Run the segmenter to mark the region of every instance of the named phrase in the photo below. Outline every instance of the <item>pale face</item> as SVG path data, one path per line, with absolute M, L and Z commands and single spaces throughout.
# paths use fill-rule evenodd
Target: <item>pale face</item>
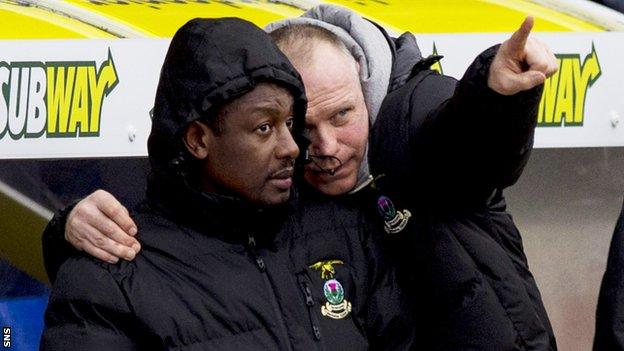
M 335 172 L 333 175 L 312 164 L 306 165 L 305 180 L 323 193 L 330 195 L 344 194 L 349 191 L 356 185 L 359 168 L 365 155 L 369 129 L 368 113 L 361 88 L 357 65 L 354 59 L 327 43 L 317 43 L 313 52 L 312 62 L 306 65 L 294 61 L 293 63 L 301 75 L 305 85 L 308 104 L 306 119 L 306 130 L 311 141 L 310 154 L 320 156 L 331 156 L 341 161 L 341 166 L 327 158 L 317 161 L 322 168 Z

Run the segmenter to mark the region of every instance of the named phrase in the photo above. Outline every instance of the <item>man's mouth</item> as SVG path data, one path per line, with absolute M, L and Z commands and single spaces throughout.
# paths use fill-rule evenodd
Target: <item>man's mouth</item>
M 315 168 L 311 169 L 314 174 L 318 176 L 334 176 L 344 167 L 341 165 L 333 168 L 325 168 L 321 169 Z
M 311 172 L 313 176 L 325 179 L 329 181 L 333 179 L 341 178 L 345 176 L 345 172 L 351 163 L 353 159 L 348 159 L 343 163 L 330 165 L 318 165 L 312 164 L 306 166 L 306 172 Z
M 339 158 L 331 156 L 317 156 L 311 155 L 309 164 L 306 167 L 306 171 L 310 171 L 316 176 L 323 176 L 328 177 L 335 176 L 338 172 L 344 168 L 343 163 Z
M 294 171 L 293 167 L 287 167 L 271 174 L 269 177 L 269 181 L 278 188 L 284 190 L 288 190 L 292 185 L 292 178 Z
M 292 177 L 294 172 L 294 168 L 292 167 L 287 167 L 271 174 L 268 178 L 275 179 L 283 179 L 290 178 Z

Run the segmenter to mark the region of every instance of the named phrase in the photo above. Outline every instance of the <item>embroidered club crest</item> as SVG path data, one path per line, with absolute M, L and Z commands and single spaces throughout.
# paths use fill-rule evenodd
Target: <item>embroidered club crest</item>
M 325 280 L 326 279 L 330 279 L 334 278 L 335 270 L 334 266 L 332 265 L 343 264 L 343 261 L 339 260 L 328 260 L 326 261 L 321 261 L 317 262 L 310 266 L 309 267 L 309 268 L 322 271 L 321 272 L 321 278 Z
M 352 310 L 352 305 L 344 297 L 344 290 L 340 282 L 334 279 L 332 279 L 325 282 L 323 289 L 323 291 L 327 301 L 321 308 L 322 315 L 335 319 L 341 319 L 346 317 Z
M 377 201 L 378 207 L 378 211 L 382 218 L 386 221 L 392 220 L 396 215 L 396 211 L 394 205 L 390 199 L 388 197 L 384 196 L 380 196 Z
M 384 228 L 387 233 L 392 234 L 398 233 L 402 231 L 406 226 L 408 222 L 411 217 L 411 212 L 407 209 L 397 212 L 392 201 L 388 197 L 384 196 L 380 196 L 377 201 L 377 205 L 378 211 L 384 220 Z

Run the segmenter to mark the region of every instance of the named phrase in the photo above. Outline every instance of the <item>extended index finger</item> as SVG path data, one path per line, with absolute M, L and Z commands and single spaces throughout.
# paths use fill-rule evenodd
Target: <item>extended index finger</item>
M 534 19 L 531 15 L 525 18 L 525 19 L 518 30 L 514 32 L 508 42 L 509 44 L 509 49 L 515 52 L 522 52 L 524 49 L 528 38 L 530 34 L 534 24 Z

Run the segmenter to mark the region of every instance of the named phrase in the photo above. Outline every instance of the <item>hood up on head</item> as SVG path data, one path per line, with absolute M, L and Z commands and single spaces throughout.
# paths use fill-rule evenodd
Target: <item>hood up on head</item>
M 284 87 L 292 93 L 294 99 L 295 139 L 301 147 L 303 129 L 307 103 L 303 84 L 301 78 L 290 62 L 264 31 L 249 22 L 237 18 L 203 19 L 198 18 L 188 22 L 177 31 L 170 44 L 162 69 L 156 95 L 152 127 L 148 142 L 148 152 L 152 170 L 150 181 L 151 188 L 155 187 L 155 182 L 161 186 L 181 182 L 187 185 L 189 165 L 194 161 L 192 156 L 188 153 L 182 140 L 183 133 L 190 122 L 202 118 L 213 116 L 222 105 L 254 89 L 257 84 L 265 82 L 275 83 Z
M 370 126 L 374 124 L 377 114 L 388 91 L 393 67 L 393 49 L 384 32 L 374 24 L 351 10 L 339 6 L 323 4 L 310 9 L 300 17 L 273 22 L 264 28 L 268 33 L 282 27 L 298 24 L 312 24 L 326 29 L 337 35 L 344 43 L 360 66 L 360 79 L 364 97 L 369 114 Z M 351 192 L 356 192 L 369 183 L 371 179 L 368 163 L 368 157 L 364 157 L 359 171 L 357 184 Z M 366 153 L 368 154 L 368 145 Z

